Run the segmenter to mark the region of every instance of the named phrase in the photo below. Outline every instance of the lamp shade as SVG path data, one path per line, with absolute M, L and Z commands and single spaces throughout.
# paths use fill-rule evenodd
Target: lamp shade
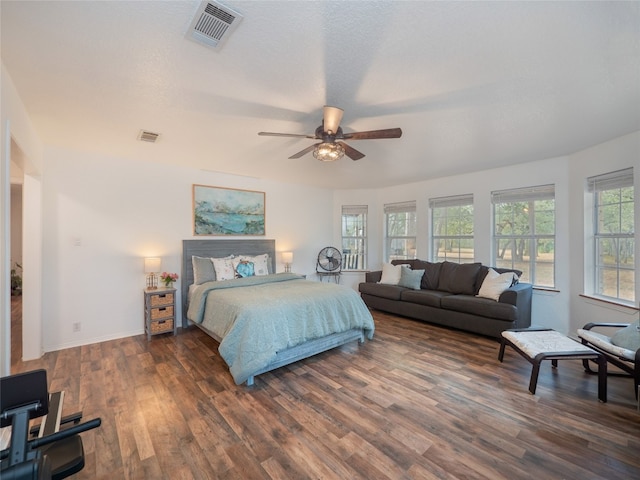
M 287 264 L 291 264 L 293 261 L 293 252 L 287 251 L 289 252 L 282 252 L 282 259 L 283 263 Z
M 144 269 L 145 273 L 155 273 L 160 272 L 161 264 L 161 258 L 157 257 L 148 257 L 144 259 Z

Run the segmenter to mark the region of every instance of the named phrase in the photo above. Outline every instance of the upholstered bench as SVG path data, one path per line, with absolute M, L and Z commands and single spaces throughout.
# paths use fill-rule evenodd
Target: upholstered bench
M 557 361 L 561 359 L 588 359 L 596 361 L 598 365 L 598 399 L 603 402 L 607 402 L 607 362 L 605 356 L 591 348 L 584 345 L 552 329 L 545 329 L 530 328 L 526 329 L 515 329 L 503 331 L 498 359 L 502 363 L 506 345 L 510 346 L 533 365 L 529 387 L 530 394 L 535 394 L 540 365 L 543 360 L 551 360 L 553 369 L 557 367 Z

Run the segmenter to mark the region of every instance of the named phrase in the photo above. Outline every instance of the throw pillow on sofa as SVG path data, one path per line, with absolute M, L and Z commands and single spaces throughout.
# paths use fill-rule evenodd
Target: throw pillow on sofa
M 417 270 L 424 269 L 425 272 L 422 278 L 421 285 L 421 289 L 428 290 L 438 290 L 438 286 L 441 267 L 442 263 L 434 263 L 420 260 L 416 260 L 412 269 Z
M 500 274 L 490 267 L 483 281 L 481 288 L 476 296 L 491 299 L 497 301 L 499 300 L 500 295 L 512 285 L 514 280 L 514 272 L 509 272 Z
M 401 274 L 401 265 L 395 265 L 388 263 L 383 264 L 381 280 L 377 283 L 393 285 L 397 285 L 400 280 Z
M 400 279 L 398 283 L 399 286 L 416 290 L 421 290 L 421 283 L 423 275 L 425 272 L 425 270 L 413 270 L 405 265 L 401 265 L 401 274 Z
M 461 264 L 445 261 L 442 264 L 438 284 L 438 290 L 457 294 L 475 295 L 476 291 L 475 284 L 478 273 L 482 265 L 481 263 L 473 263 Z

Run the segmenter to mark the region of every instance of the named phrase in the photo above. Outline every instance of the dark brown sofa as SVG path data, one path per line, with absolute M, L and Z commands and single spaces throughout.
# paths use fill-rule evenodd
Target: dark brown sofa
M 499 338 L 502 331 L 514 328 L 525 328 L 531 326 L 532 285 L 527 283 L 516 283 L 503 292 L 497 300 L 476 297 L 489 268 L 478 263 L 462 264 L 447 262 L 432 263 L 420 260 L 392 261 L 393 264 L 407 264 L 414 270 L 425 270 L 418 290 L 395 285 L 377 283 L 382 278 L 382 271 L 367 272 L 365 282 L 359 284 L 359 290 L 364 301 L 370 308 L 492 337 Z M 494 268 L 499 273 L 513 271 L 520 277 L 521 271 Z

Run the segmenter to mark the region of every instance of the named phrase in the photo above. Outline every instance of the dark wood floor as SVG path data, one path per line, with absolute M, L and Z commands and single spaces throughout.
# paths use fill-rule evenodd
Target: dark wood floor
M 102 417 L 102 427 L 83 434 L 87 458 L 86 468 L 76 476 L 80 479 L 174 479 L 183 478 L 252 479 L 635 479 L 640 478 L 640 420 L 630 379 L 609 378 L 609 403 L 603 404 L 597 401 L 597 378 L 583 373 L 580 361 L 561 361 L 556 371 L 545 361 L 535 397 L 527 392 L 531 365 L 508 349 L 504 364 L 497 362 L 497 341 L 376 312 L 376 339 L 361 346 L 351 344 L 256 378 L 255 387 L 236 386 L 217 352 L 217 344 L 194 327 L 173 335 L 155 336 L 149 343 L 144 335 L 48 353 L 39 360 L 13 363 L 13 372 L 47 368 L 51 390 L 66 390 L 65 414 L 82 409 L 86 419 Z

